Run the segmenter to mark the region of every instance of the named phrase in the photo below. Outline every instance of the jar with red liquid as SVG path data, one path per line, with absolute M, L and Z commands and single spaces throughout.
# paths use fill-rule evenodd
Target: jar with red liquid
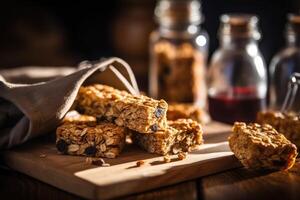
M 257 41 L 260 39 L 260 33 L 257 27 L 258 19 L 256 16 L 239 14 L 240 15 L 225 15 L 221 16 L 221 27 L 219 32 L 220 36 L 220 48 L 213 54 L 209 70 L 208 89 L 209 111 L 212 119 L 227 123 L 233 123 L 236 121 L 251 122 L 255 121 L 257 112 L 262 110 L 266 107 L 267 84 L 267 74 L 264 60 L 259 50 Z

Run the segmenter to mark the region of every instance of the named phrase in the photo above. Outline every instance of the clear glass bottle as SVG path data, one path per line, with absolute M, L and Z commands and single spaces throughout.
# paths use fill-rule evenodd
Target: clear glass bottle
M 155 10 L 155 14 L 159 27 L 150 35 L 150 71 L 149 84 L 150 95 L 154 98 L 161 98 L 166 100 L 170 103 L 175 102 L 194 103 L 202 107 L 206 105 L 206 90 L 205 71 L 207 54 L 208 40 L 208 36 L 205 30 L 200 27 L 203 18 L 201 14 L 201 5 L 199 1 L 195 0 L 177 1 L 179 0 L 163 0 L 158 2 Z
M 290 14 L 288 17 L 288 22 L 286 32 L 286 36 L 287 44 L 285 48 L 275 55 L 271 62 L 270 67 L 270 75 L 271 79 L 270 92 L 270 104 L 273 109 L 280 109 L 283 103 L 284 99 L 286 95 L 288 83 L 290 76 L 295 72 L 300 72 L 300 15 L 294 15 Z M 300 91 L 296 95 L 296 99 L 299 100 L 294 102 L 292 110 L 299 111 L 300 109 Z
M 221 121 L 227 123 L 233 123 L 236 121 L 250 122 L 255 120 L 257 112 L 265 108 L 267 89 L 267 77 L 264 59 L 263 58 L 259 50 L 257 42 L 260 38 L 260 34 L 257 28 L 258 19 L 256 16 L 250 15 L 237 14 L 235 15 L 225 15 L 221 16 L 221 24 L 219 33 L 220 41 L 220 48 L 213 54 L 209 70 L 208 88 L 209 112 L 213 120 Z

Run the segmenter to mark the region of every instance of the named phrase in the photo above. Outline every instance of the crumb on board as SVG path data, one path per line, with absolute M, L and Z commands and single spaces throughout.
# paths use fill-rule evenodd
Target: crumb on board
M 143 166 L 144 164 L 145 166 L 145 161 L 144 160 L 140 160 L 136 162 L 136 166 L 139 167 Z
M 167 163 L 171 162 L 171 157 L 169 155 L 165 155 L 163 158 L 165 163 Z
M 104 159 L 100 158 L 96 158 L 88 157 L 86 159 L 86 163 L 89 164 L 100 166 L 106 167 L 111 165 L 110 164 L 105 162 Z
M 44 154 L 40 154 L 39 156 L 40 158 L 44 158 L 48 155 Z
M 102 167 L 109 167 L 111 165 L 108 163 L 104 163 L 103 162 Z
M 178 159 L 181 160 L 186 159 L 187 153 L 188 152 L 180 152 L 178 155 Z

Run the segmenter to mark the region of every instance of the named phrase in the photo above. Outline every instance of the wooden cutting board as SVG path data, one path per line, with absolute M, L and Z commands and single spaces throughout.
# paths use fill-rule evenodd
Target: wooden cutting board
M 62 155 L 57 153 L 54 143 L 44 139 L 36 140 L 9 151 L 3 152 L 1 156 L 5 164 L 11 168 L 61 189 L 80 196 L 91 199 L 107 199 L 140 192 L 172 184 L 223 171 L 240 166 L 239 162 L 235 158 L 230 150 L 227 142 L 227 138 L 231 127 L 220 123 L 214 122 L 204 127 L 205 136 L 204 134 L 205 143 L 200 149 L 192 152 L 183 160 L 176 159 L 176 156 L 172 156 L 172 162 L 168 163 L 163 163 L 163 157 L 153 154 L 146 153 L 133 145 L 127 146 L 121 156 L 116 159 L 106 159 L 104 160 L 112 165 L 109 167 L 102 167 L 86 164 L 85 157 Z M 136 161 L 143 160 L 147 163 L 141 167 L 136 167 Z

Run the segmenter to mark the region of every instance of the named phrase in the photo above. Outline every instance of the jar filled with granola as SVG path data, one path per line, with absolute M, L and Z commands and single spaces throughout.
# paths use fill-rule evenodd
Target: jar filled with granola
M 206 103 L 206 96 L 205 73 L 206 62 L 208 42 L 208 37 L 206 32 L 200 25 L 203 20 L 201 13 L 201 5 L 199 1 L 193 0 L 182 1 L 174 0 L 163 0 L 158 2 L 155 11 L 155 16 L 159 26 L 150 36 L 150 47 L 151 61 L 149 83 L 150 95 L 154 98 L 161 98 L 166 100 L 170 103 L 192 103 L 204 107 Z

